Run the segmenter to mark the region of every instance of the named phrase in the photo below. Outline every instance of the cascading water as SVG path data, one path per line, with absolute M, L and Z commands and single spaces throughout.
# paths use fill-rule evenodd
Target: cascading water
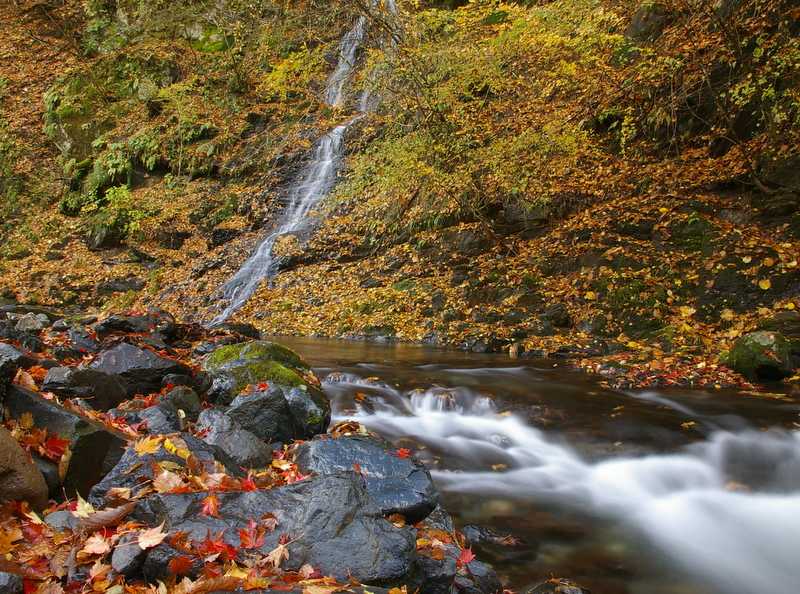
M 797 562 L 800 543 L 800 432 L 743 430 L 734 432 L 714 429 L 705 440 L 675 453 L 620 457 L 589 463 L 570 446 L 559 444 L 515 415 L 497 414 L 490 399 L 463 388 L 453 389 L 438 388 L 404 393 L 386 383 L 363 380 L 353 375 L 333 374 L 326 382 L 326 390 L 337 403 L 350 390 L 363 395 L 336 412 L 339 419 L 354 418 L 369 428 L 393 440 L 411 438 L 425 448 L 451 460 L 451 466 L 469 471 L 439 470 L 433 473 L 440 489 L 446 493 L 558 505 L 604 517 L 634 530 L 705 586 L 702 592 L 749 594 L 796 594 L 800 589 L 800 569 Z M 681 405 L 682 413 L 693 414 L 691 409 Z M 509 469 L 502 472 L 491 471 L 492 467 Z
M 220 289 L 220 298 L 228 305 L 210 322 L 211 326 L 222 323 L 243 306 L 256 290 L 263 279 L 272 277 L 277 271 L 278 264 L 273 255 L 274 244 L 282 236 L 299 232 L 307 226 L 309 213 L 330 191 L 335 183 L 343 158 L 345 136 L 350 127 L 368 111 L 370 106 L 370 94 L 366 90 L 357 101 L 358 114 L 332 130 L 318 141 L 314 147 L 311 160 L 299 176 L 298 181 L 290 190 L 288 205 L 277 228 L 260 243 L 255 251 L 242 266 Z M 332 107 L 343 107 L 347 97 L 347 85 L 355 70 L 358 50 L 362 45 L 366 35 L 367 19 L 362 15 L 340 41 L 337 65 L 328 79 L 324 96 L 326 103 Z M 387 9 L 393 14 L 396 10 L 394 0 L 388 0 Z

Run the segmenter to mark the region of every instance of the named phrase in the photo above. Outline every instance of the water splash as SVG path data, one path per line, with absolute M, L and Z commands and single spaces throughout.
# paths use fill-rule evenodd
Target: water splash
M 373 430 L 390 438 L 411 437 L 432 449 L 470 462 L 471 472 L 436 471 L 434 475 L 442 491 L 571 506 L 627 524 L 651 541 L 676 563 L 718 591 L 742 594 L 796 594 L 800 580 L 797 552 L 800 542 L 800 432 L 742 430 L 738 432 L 715 431 L 704 441 L 673 454 L 615 458 L 599 462 L 587 462 L 570 446 L 558 443 L 513 415 L 497 415 L 488 399 L 470 391 L 436 388 L 404 394 L 387 385 L 365 382 L 361 385 L 382 399 L 380 405 L 368 408 L 359 403 L 354 414 L 339 410 L 338 416 L 354 418 Z M 494 463 L 506 464 L 508 472 L 488 471 Z M 362 381 L 351 376 L 346 380 L 353 386 Z

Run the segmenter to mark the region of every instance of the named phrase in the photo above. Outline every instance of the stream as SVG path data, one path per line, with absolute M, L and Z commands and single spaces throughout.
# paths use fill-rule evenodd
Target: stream
M 595 594 L 794 594 L 800 590 L 800 402 L 780 394 L 766 396 L 720 391 L 621 392 L 604 389 L 592 378 L 545 361 L 511 359 L 497 355 L 476 355 L 415 346 L 280 338 L 312 363 L 333 403 L 335 422 L 354 418 L 400 447 L 411 448 L 431 469 L 445 505 L 460 526 L 477 525 L 519 541 L 515 546 L 491 546 L 475 549 L 482 559 L 492 562 L 508 586 L 520 592 L 551 576 L 570 577 Z

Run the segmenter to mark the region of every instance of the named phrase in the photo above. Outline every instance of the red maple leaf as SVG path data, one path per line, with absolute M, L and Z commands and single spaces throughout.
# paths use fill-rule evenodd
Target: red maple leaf
M 262 382 L 258 384 L 257 387 L 259 391 L 265 391 L 269 388 L 269 384 L 265 382 Z
M 411 458 L 412 454 L 411 450 L 407 448 L 399 448 L 394 453 L 397 457 L 402 458 Z
M 247 477 L 241 480 L 240 483 L 241 489 L 244 491 L 254 491 L 258 489 L 257 485 L 256 485 L 255 481 L 250 473 L 248 473 Z
M 59 461 L 64 454 L 70 442 L 67 440 L 53 436 L 49 436 L 44 442 L 42 446 L 44 455 L 48 458 L 54 461 Z
M 253 549 L 260 548 L 264 543 L 264 537 L 265 529 L 259 526 L 252 518 L 249 522 L 247 529 L 240 529 L 239 532 L 241 547 L 245 549 Z
M 471 548 L 466 548 L 461 550 L 459 557 L 457 559 L 457 567 L 463 567 L 467 565 L 475 559 L 475 556 Z
M 187 574 L 192 570 L 194 563 L 192 557 L 185 555 L 180 555 L 172 558 L 169 562 L 168 567 L 171 574 L 176 575 L 183 575 Z
M 235 558 L 237 553 L 236 548 L 224 541 L 222 532 L 218 533 L 213 539 L 209 530 L 205 540 L 201 541 L 196 550 L 199 555 L 207 556 L 219 555 L 225 562 Z
M 217 517 L 219 516 L 219 501 L 216 495 L 212 493 L 202 500 L 203 502 L 201 512 L 203 515 Z

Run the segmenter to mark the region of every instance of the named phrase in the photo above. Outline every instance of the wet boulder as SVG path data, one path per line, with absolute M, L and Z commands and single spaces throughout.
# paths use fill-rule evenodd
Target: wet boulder
M 417 542 L 427 542 L 439 541 L 441 545 L 433 547 L 422 547 L 418 552 L 412 575 L 408 585 L 418 589 L 421 594 L 450 594 L 454 592 L 462 592 L 472 594 L 494 594 L 502 591 L 502 586 L 492 567 L 475 559 L 463 564 L 458 561 L 463 551 L 457 544 L 452 519 L 444 509 L 437 507 L 424 521 L 416 525 Z
M 44 478 L 29 454 L 20 446 L 7 429 L 0 427 L 0 502 L 15 500 L 28 501 L 33 507 L 39 509 L 45 506 L 48 500 L 48 488 Z
M 108 374 L 118 376 L 125 384 L 128 396 L 139 393 L 144 394 L 160 391 L 162 378 L 169 374 L 189 374 L 190 370 L 187 366 L 174 360 L 163 357 L 152 351 L 123 342 L 111 348 L 101 352 L 95 360 L 90 364 L 90 368 Z
M 292 420 L 286 428 L 277 427 L 276 431 L 265 429 L 254 431 L 244 419 L 237 418 L 244 427 L 264 439 L 308 438 L 327 429 L 330 419 L 330 403 L 321 390 L 307 363 L 296 352 L 277 344 L 264 340 L 220 346 L 204 359 L 204 369 L 212 376 L 212 386 L 208 395 L 220 404 L 229 404 L 236 400 L 234 408 L 250 411 L 256 407 L 252 400 L 258 400 L 269 407 L 283 419 L 287 416 L 286 407 Z M 249 386 L 257 386 L 256 391 L 242 397 L 241 393 Z M 259 417 L 275 428 L 278 421 L 270 421 L 263 412 Z M 239 412 L 231 412 L 232 416 L 242 416 Z
M 6 388 L 12 381 L 19 367 L 25 363 L 26 359 L 25 355 L 14 347 L 4 343 L 0 343 L 0 398 L 2 398 Z
M 438 493 L 426 468 L 420 463 L 409 457 L 401 457 L 387 441 L 371 436 L 347 436 L 336 438 L 322 436 L 299 446 L 296 451 L 296 462 L 301 472 L 325 475 L 357 468 L 363 477 L 368 494 L 384 514 L 400 513 L 411 523 L 421 521 L 437 506 Z
M 169 338 L 174 337 L 177 327 L 174 317 L 170 314 L 161 310 L 153 309 L 142 315 L 112 315 L 96 323 L 93 328 L 99 337 L 103 337 L 113 333 L 138 333 L 142 334 L 157 333 Z
M 241 472 L 235 462 L 219 449 L 188 434 L 169 436 L 171 444 L 175 446 L 176 454 L 165 447 L 166 440 L 161 442 L 156 452 L 139 455 L 132 446 L 126 450 L 119 461 L 102 480 L 91 489 L 88 499 L 96 508 L 105 507 L 108 491 L 114 487 L 129 488 L 135 493 L 154 478 L 154 463 L 167 462 L 183 466 L 187 465 L 187 460 L 180 456 L 177 448 L 186 449 L 197 467 L 208 473 L 225 472 L 232 476 L 241 476 Z
M 146 424 L 146 431 L 152 435 L 158 435 L 176 433 L 182 430 L 184 424 L 181 419 L 180 414 L 174 404 L 168 401 L 163 401 L 156 405 L 148 407 L 138 412 L 138 419 Z
M 186 532 L 191 541 L 203 541 L 209 533 L 221 535 L 229 545 L 240 548 L 239 530 L 246 529 L 250 519 L 258 519 L 271 515 L 277 519 L 277 529 L 266 534 L 264 543 L 259 549 L 262 554 L 274 550 L 283 534 L 291 537 L 288 559 L 281 565 L 285 569 L 296 570 L 308 563 L 322 573 L 346 580 L 352 577 L 363 583 L 379 585 L 399 585 L 405 582 L 412 568 L 415 551 L 414 531 L 407 527 L 397 528 L 383 518 L 381 512 L 370 499 L 359 476 L 352 472 L 334 475 L 318 477 L 274 489 L 243 492 L 218 492 L 219 516 L 215 517 L 200 513 L 206 493 L 152 495 L 139 503 L 132 517 L 153 527 L 165 522 L 165 530 Z M 162 544 L 149 552 L 144 574 L 151 580 L 168 575 L 169 545 Z
M 238 422 L 241 427 L 267 442 L 284 441 L 310 438 L 315 434 L 325 430 L 329 421 L 329 408 L 322 408 L 327 402 L 315 401 L 311 392 L 296 388 L 292 389 L 281 386 L 273 386 L 263 390 L 256 390 L 236 396 L 227 411 L 228 416 Z
M 310 367 L 295 352 L 278 344 L 266 341 L 253 341 L 243 343 L 231 344 L 218 347 L 205 358 L 203 367 L 215 379 L 212 391 L 220 399 L 229 398 L 228 402 L 250 384 L 271 383 L 292 387 L 308 386 L 308 381 L 304 376 L 310 373 Z
M 777 381 L 792 375 L 793 369 L 790 344 L 780 333 L 768 331 L 757 331 L 743 336 L 736 340 L 730 351 L 724 359 L 726 364 L 752 381 Z
M 207 409 L 200 414 L 197 427 L 202 432 L 204 441 L 219 448 L 229 456 L 240 466 L 246 468 L 262 468 L 268 466 L 272 459 L 272 449 L 263 441 L 251 432 L 246 430 L 235 420 L 219 409 Z
M 68 441 L 71 454 L 71 460 L 62 481 L 63 488 L 71 497 L 75 492 L 85 496 L 91 487 L 99 481 L 118 461 L 127 442 L 126 435 L 109 429 L 103 425 L 42 397 L 38 394 L 14 385 L 5 396 L 5 407 L 8 417 L 18 420 L 26 413 L 30 414 L 36 427 L 47 427 L 48 432 Z
M 184 412 L 186 419 L 192 422 L 196 422 L 202 409 L 202 405 L 199 397 L 194 390 L 186 386 L 177 386 L 168 392 L 164 397 L 162 401 L 171 403 L 176 409 Z
M 36 333 L 50 326 L 50 320 L 48 316 L 42 313 L 38 313 L 30 312 L 23 315 L 16 320 L 15 329 L 20 332 L 29 332 Z
M 104 411 L 117 406 L 127 397 L 127 390 L 125 385 L 118 376 L 105 373 L 94 369 L 84 368 L 56 367 L 48 370 L 42 386 L 42 390 L 53 392 L 59 395 L 71 398 L 80 398 L 86 400 L 94 409 Z

